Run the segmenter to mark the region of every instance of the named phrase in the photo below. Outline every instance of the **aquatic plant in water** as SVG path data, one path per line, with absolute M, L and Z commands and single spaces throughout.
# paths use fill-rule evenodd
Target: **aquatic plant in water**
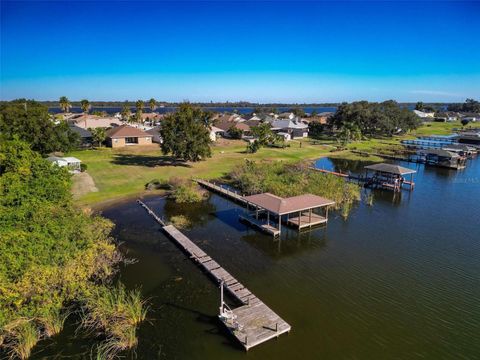
M 127 291 L 123 285 L 119 284 L 111 288 L 104 287 L 94 289 L 91 294 L 87 298 L 83 310 L 83 314 L 82 325 L 93 330 L 101 329 L 107 338 L 102 344 L 98 346 L 99 356 L 105 356 L 105 358 L 112 358 L 120 351 L 133 348 L 137 345 L 136 328 L 141 322 L 145 320 L 148 309 L 145 302 L 142 298 L 139 289 Z

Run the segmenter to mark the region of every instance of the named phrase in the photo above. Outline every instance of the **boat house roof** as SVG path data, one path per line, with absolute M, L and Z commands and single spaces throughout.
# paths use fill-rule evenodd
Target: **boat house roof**
M 366 166 L 363 168 L 374 171 L 399 175 L 404 175 L 416 173 L 416 170 L 414 170 L 397 165 L 385 163 L 381 163 L 379 164 L 375 164 Z
M 305 210 L 332 205 L 335 205 L 334 201 L 312 194 L 306 194 L 287 198 L 283 198 L 269 193 L 264 193 L 243 197 L 246 201 L 271 212 L 278 215 L 282 215 Z

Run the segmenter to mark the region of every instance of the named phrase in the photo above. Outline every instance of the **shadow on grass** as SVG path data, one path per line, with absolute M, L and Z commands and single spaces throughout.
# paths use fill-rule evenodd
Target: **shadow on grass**
M 119 165 L 142 166 L 148 167 L 167 166 L 173 166 L 190 167 L 192 166 L 182 161 L 179 161 L 174 158 L 170 156 L 152 156 L 146 155 L 124 154 L 115 154 L 112 163 Z

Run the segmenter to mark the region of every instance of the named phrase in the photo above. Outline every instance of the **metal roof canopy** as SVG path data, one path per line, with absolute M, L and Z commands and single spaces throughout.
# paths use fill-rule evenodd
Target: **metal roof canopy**
M 279 197 L 270 193 L 264 193 L 243 197 L 247 202 L 269 211 L 277 215 L 282 215 L 325 206 L 334 205 L 334 201 L 312 194 L 307 194 L 286 198 Z
M 414 170 L 397 165 L 390 164 L 386 163 L 382 163 L 378 164 L 375 164 L 366 166 L 363 168 L 374 171 L 399 175 L 404 175 L 416 173 L 416 170 Z

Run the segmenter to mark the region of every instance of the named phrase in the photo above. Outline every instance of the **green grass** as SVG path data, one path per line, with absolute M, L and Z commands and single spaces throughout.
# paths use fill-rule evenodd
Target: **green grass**
M 212 179 L 224 176 L 237 166 L 243 163 L 245 159 L 256 160 L 281 160 L 289 162 L 318 158 L 329 153 L 331 147 L 320 145 L 314 145 L 307 139 L 300 142 L 296 140 L 289 142 L 290 146 L 284 149 L 276 148 L 263 148 L 253 155 L 245 153 L 246 143 L 242 141 L 229 141 L 227 145 L 213 145 L 213 156 L 205 161 L 190 163 L 185 166 L 172 164 L 169 158 L 163 156 L 159 148 L 154 146 L 142 147 L 130 147 L 119 149 L 101 148 L 103 149 L 77 151 L 70 153 L 69 156 L 75 156 L 88 166 L 87 172 L 92 176 L 99 191 L 89 193 L 79 199 L 81 205 L 92 205 L 111 200 L 116 200 L 139 195 L 145 192 L 145 184 L 153 179 L 167 180 L 173 177 L 186 178 L 197 178 Z
M 411 134 L 419 136 L 422 135 L 448 135 L 452 133 L 454 128 L 461 129 L 463 126 L 459 121 L 457 122 L 436 122 L 426 123 Z M 467 129 L 469 127 L 476 128 L 480 128 L 480 122 L 472 122 L 467 125 Z

